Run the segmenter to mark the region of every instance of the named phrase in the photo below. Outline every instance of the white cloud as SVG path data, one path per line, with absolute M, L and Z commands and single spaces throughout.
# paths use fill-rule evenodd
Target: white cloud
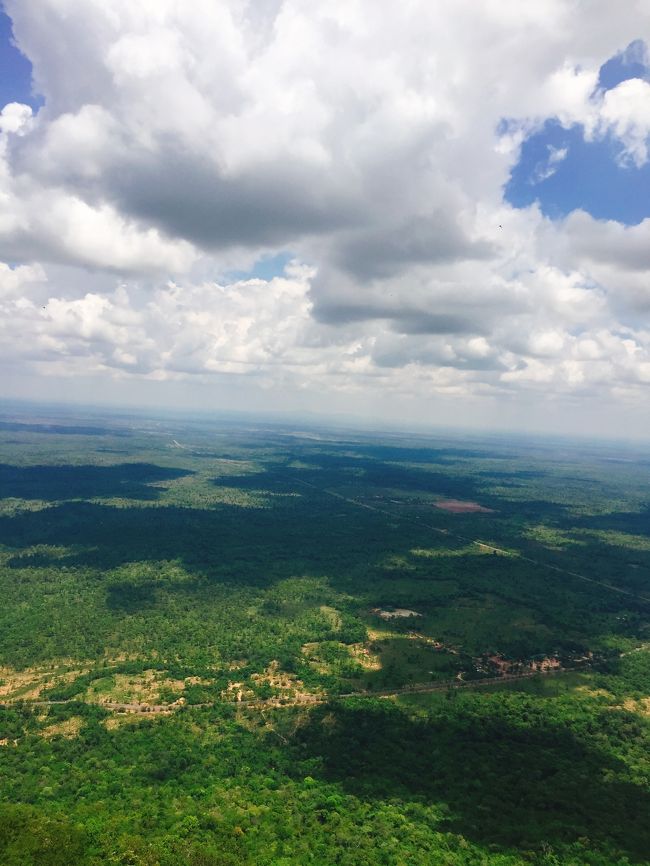
M 650 136 L 650 83 L 640 79 L 630 79 L 622 82 L 604 94 L 599 116 L 599 130 L 609 132 L 623 144 L 623 158 L 631 160 L 638 168 L 648 161 L 648 143 Z
M 583 125 L 587 140 L 610 136 L 620 147 L 619 161 L 624 165 L 629 163 L 641 168 L 648 160 L 648 147 L 650 136 L 650 82 L 640 78 L 633 78 L 622 81 L 612 88 L 604 91 L 597 88 L 597 71 L 566 68 L 553 75 L 549 81 L 545 103 L 548 109 L 541 114 L 542 118 L 554 117 L 567 127 L 577 123 Z M 553 163 L 566 157 L 566 151 L 551 148 L 547 168 L 552 169 Z
M 5 105 L 0 113 L 0 133 L 23 135 L 29 130 L 32 119 L 32 110 L 30 106 L 19 103 L 13 102 Z
M 37 264 L 32 266 L 24 265 L 12 268 L 5 263 L 0 262 L 0 297 L 4 296 L 13 295 L 27 291 L 28 287 L 45 282 L 47 278 L 43 268 Z
M 568 148 L 563 148 L 555 147 L 551 145 L 547 145 L 547 151 L 548 155 L 545 161 L 538 165 L 531 179 L 532 183 L 539 183 L 549 178 L 555 174 L 560 164 L 566 157 L 568 153 Z
M 45 373 L 76 375 L 81 368 L 103 375 L 168 380 L 244 375 L 281 394 L 288 382 L 320 392 L 379 390 L 383 393 L 508 396 L 512 393 L 616 393 L 646 386 L 649 222 L 629 229 L 579 213 L 553 225 L 533 207 L 519 212 L 503 203 L 503 189 L 523 138 L 551 116 L 565 124 L 582 123 L 588 136 L 612 136 L 635 166 L 647 161 L 650 84 L 636 79 L 604 93 L 597 91 L 598 67 L 647 28 L 647 0 L 627 0 L 615 15 L 603 0 L 589 5 L 561 0 L 395 4 L 386 0 L 337 0 L 317 6 L 304 0 L 198 0 L 190 5 L 179 0 L 36 0 L 28 4 L 7 0 L 18 43 L 31 60 L 46 105 L 33 118 L 27 105 L 8 104 L 0 116 L 0 257 L 28 269 L 0 267 L 0 294 L 3 354 Z M 247 267 L 261 255 L 284 250 L 297 257 L 284 275 L 268 280 L 228 280 L 226 271 Z M 537 175 L 548 178 L 567 154 L 551 147 Z

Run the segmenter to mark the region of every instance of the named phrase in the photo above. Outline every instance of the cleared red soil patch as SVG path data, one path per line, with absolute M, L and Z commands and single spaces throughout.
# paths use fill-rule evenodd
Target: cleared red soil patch
M 493 509 L 482 506 L 476 502 L 457 500 L 453 498 L 448 500 L 441 500 L 433 503 L 434 507 L 453 513 L 472 513 L 476 512 L 489 513 L 493 513 Z

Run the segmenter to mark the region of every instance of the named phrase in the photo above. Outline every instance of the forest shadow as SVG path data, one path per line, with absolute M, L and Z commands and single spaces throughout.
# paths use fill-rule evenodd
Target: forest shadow
M 387 495 L 387 491 L 399 490 L 405 503 L 431 507 L 431 513 L 442 526 L 450 526 L 462 532 L 473 529 L 478 519 L 483 524 L 490 523 L 499 536 L 503 533 L 499 526 L 506 517 L 520 520 L 561 520 L 567 516 L 568 506 L 534 499 L 526 500 L 509 500 L 486 492 L 482 486 L 486 480 L 478 476 L 472 477 L 449 476 L 442 471 L 420 471 L 406 467 L 391 466 L 372 459 L 307 454 L 301 456 L 309 465 L 298 467 L 287 465 L 270 469 L 262 473 L 229 476 L 212 480 L 215 486 L 237 488 L 247 492 L 258 490 L 262 487 L 274 493 L 290 493 L 300 489 L 303 484 L 312 485 L 322 492 L 329 489 L 345 490 L 346 494 L 363 499 L 375 493 L 380 496 Z M 408 502 L 409 498 L 421 495 L 476 502 L 490 509 L 493 513 L 450 514 L 434 507 L 432 502 Z
M 0 421 L 0 431 L 39 433 L 49 435 L 113 436 L 118 437 L 131 437 L 131 431 L 116 427 L 111 428 L 82 425 L 63 425 L 57 424 L 16 422 L 12 421 Z
M 155 606 L 156 602 L 156 593 L 161 585 L 156 581 L 148 580 L 142 582 L 122 581 L 108 584 L 106 592 L 106 606 L 110 611 L 131 614 L 139 613 Z
M 427 719 L 415 719 L 388 702 L 348 702 L 316 709 L 298 735 L 302 751 L 320 764 L 323 778 L 358 796 L 381 801 L 400 799 L 446 804 L 449 810 L 445 828 L 482 844 L 522 848 L 569 844 L 584 836 L 605 846 L 613 844 L 631 856 L 645 857 L 650 849 L 650 795 L 642 788 L 622 779 L 628 774 L 625 765 L 613 755 L 584 743 L 559 718 L 532 717 L 531 708 L 513 706 L 491 710 L 453 698 L 441 712 Z M 617 720 L 605 720 L 610 729 Z
M 575 529 L 612 530 L 626 534 L 650 536 L 650 505 L 646 505 L 641 512 L 614 512 L 603 515 L 593 515 L 578 517 L 574 519 L 572 524 L 565 526 L 561 525 L 560 528 Z
M 214 484 L 240 488 L 245 490 L 258 489 L 262 483 L 265 488 L 295 490 L 296 482 L 306 482 L 319 487 L 338 487 L 358 483 L 360 490 L 370 487 L 402 489 L 407 492 L 421 492 L 463 498 L 479 495 L 474 481 L 469 478 L 449 477 L 442 472 L 430 472 L 387 464 L 375 459 L 361 456 L 356 457 L 315 453 L 289 455 L 286 464 L 270 468 L 266 472 L 246 475 L 232 475 L 225 479 L 215 479 Z M 303 466 L 290 466 L 293 459 L 303 462 Z
M 413 521 L 389 521 L 381 514 L 316 494 L 307 504 L 299 496 L 284 500 L 280 506 L 246 510 L 226 504 L 209 509 L 168 506 L 117 507 L 90 502 L 68 502 L 46 509 L 0 517 L 0 543 L 14 551 L 6 563 L 11 568 L 87 569 L 102 581 L 104 573 L 130 563 L 178 562 L 198 582 L 267 588 L 284 579 L 308 574 L 326 575 L 331 589 L 358 597 L 363 605 L 391 604 L 435 610 L 442 600 L 435 585 L 441 580 L 461 580 L 460 595 L 482 597 L 486 592 L 503 598 L 506 604 L 514 597 L 538 614 L 549 630 L 542 652 L 570 613 L 582 636 L 601 626 L 597 615 L 630 604 L 628 599 L 606 595 L 595 585 L 579 583 L 568 591 L 562 580 L 540 581 L 540 574 L 529 577 L 530 568 L 511 558 L 462 556 L 431 560 L 410 558 L 410 551 L 426 541 L 427 530 Z M 155 590 L 143 588 L 143 576 L 111 591 L 107 602 L 115 609 L 147 608 L 153 603 Z M 388 554 L 408 563 L 407 570 L 387 568 L 382 564 Z M 436 547 L 449 543 L 436 537 Z
M 7 560 L 9 567 L 78 567 L 107 571 L 131 562 L 179 561 L 189 573 L 218 582 L 267 586 L 280 579 L 310 572 L 344 574 L 361 564 L 367 565 L 369 555 L 376 555 L 376 547 L 385 537 L 381 520 L 371 513 L 361 515 L 356 526 L 331 515 L 329 500 L 324 503 L 325 509 L 306 515 L 292 499 L 292 506 L 263 509 L 247 509 L 244 518 L 241 507 L 226 505 L 206 510 L 174 506 L 156 507 L 121 507 L 85 502 L 67 502 L 54 507 L 0 518 L 0 542 L 17 552 Z M 51 553 L 30 548 L 49 545 L 60 549 Z M 366 546 L 359 546 L 359 532 L 366 535 Z M 60 547 L 70 548 L 61 556 Z
M 109 466 L 84 465 L 80 466 L 64 465 L 46 465 L 20 466 L 0 464 L 0 487 L 3 497 L 31 500 L 57 501 L 84 498 L 116 496 L 144 500 L 154 500 L 160 497 L 161 490 L 148 486 L 155 482 L 170 481 L 180 477 L 194 474 L 191 470 L 163 467 L 154 464 L 133 462 Z
M 161 591 L 190 594 L 199 591 L 205 586 L 204 582 L 197 580 L 178 582 L 164 578 L 160 580 L 147 580 L 133 581 L 125 580 L 109 583 L 106 588 L 106 607 L 113 612 L 127 614 L 137 614 L 155 608 L 158 602 L 158 595 Z
M 358 454 L 365 458 L 370 458 L 376 461 L 388 461 L 422 463 L 452 464 L 464 459 L 509 459 L 509 456 L 494 455 L 487 451 L 466 448 L 413 446 L 400 446 L 351 442 L 349 443 L 328 443 L 327 447 L 329 451 L 336 452 L 341 451 Z
M 489 469 L 487 470 L 480 470 L 475 474 L 483 478 L 518 481 L 529 479 L 536 479 L 548 477 L 549 472 L 545 470 L 501 470 Z
M 573 523 L 561 520 L 549 521 L 552 530 L 568 533 L 565 538 L 559 537 L 557 541 L 523 535 L 516 539 L 516 546 L 522 554 L 549 568 L 563 570 L 584 576 L 630 593 L 638 598 L 627 600 L 633 607 L 640 603 L 647 610 L 650 591 L 647 572 L 650 568 L 650 544 L 646 547 L 635 539 L 627 539 L 626 535 L 639 536 L 648 535 L 648 515 L 613 515 L 615 519 L 610 523 L 609 516 L 596 516 L 574 519 Z M 616 518 L 638 517 L 637 526 L 621 525 Z M 590 531 L 612 533 L 612 537 L 592 535 Z M 612 595 L 599 587 L 596 591 L 599 596 Z M 493 532 L 491 537 L 496 541 L 499 537 L 498 530 Z M 589 534 L 580 535 L 580 530 L 587 530 Z

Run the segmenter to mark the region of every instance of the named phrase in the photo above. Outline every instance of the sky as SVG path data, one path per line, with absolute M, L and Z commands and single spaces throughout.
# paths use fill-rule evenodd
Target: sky
M 347 415 L 395 425 L 423 424 L 649 438 L 650 418 L 650 1 L 521 0 L 332 0 L 324 5 L 300 0 L 5 0 L 0 23 L 0 397 L 144 407 Z

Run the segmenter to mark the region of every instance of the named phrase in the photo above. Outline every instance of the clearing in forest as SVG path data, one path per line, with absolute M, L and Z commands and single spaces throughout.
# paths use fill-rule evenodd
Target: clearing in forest
M 447 499 L 434 502 L 433 507 L 453 513 L 494 513 L 494 510 L 481 505 L 475 502 L 455 499 Z

